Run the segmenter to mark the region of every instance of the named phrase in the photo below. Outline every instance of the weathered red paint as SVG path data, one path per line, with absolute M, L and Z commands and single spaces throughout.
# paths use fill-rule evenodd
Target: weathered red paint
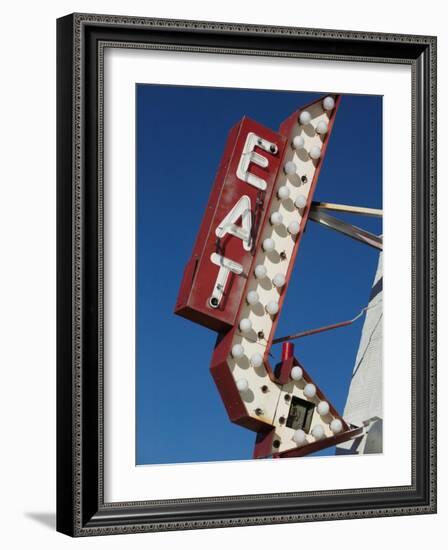
M 274 372 L 275 374 L 275 381 L 280 385 L 284 385 L 290 381 L 290 372 L 294 366 L 300 366 L 302 369 L 302 366 L 297 359 L 293 356 L 292 356 L 283 360 L 275 366 Z
M 263 126 L 245 116 L 230 132 L 222 159 L 220 164 L 192 254 L 185 269 L 175 309 L 175 313 L 219 332 L 226 331 L 233 326 L 238 312 L 246 283 L 247 275 L 251 270 L 258 241 L 259 230 L 264 222 L 265 215 L 280 168 L 286 143 L 283 136 Z M 243 195 L 247 195 L 251 200 L 253 224 L 253 236 L 255 244 L 250 252 L 243 248 L 241 240 L 230 235 L 225 236 L 221 241 L 217 251 L 216 228 Z M 266 169 L 254 164 L 250 165 L 249 171 L 263 178 L 267 184 L 267 190 L 261 191 L 237 177 L 237 169 L 248 132 L 253 132 L 259 136 L 277 145 L 278 150 L 275 154 L 256 148 L 255 151 L 260 153 L 268 159 L 269 165 Z M 210 257 L 214 251 L 242 265 L 243 275 L 230 274 L 229 280 L 223 301 L 219 308 L 214 309 L 208 303 L 220 268 L 211 262 Z M 254 210 L 258 200 L 259 204 L 256 214 Z
M 266 458 L 272 455 L 273 441 L 275 433 L 275 428 L 273 428 L 266 432 L 258 432 L 256 438 L 253 454 L 254 459 Z
M 273 193 L 284 162 L 294 127 L 301 112 L 318 102 L 312 102 L 295 112 L 282 123 L 278 134 L 245 117 L 231 130 L 191 257 L 185 269 L 175 309 L 175 313 L 218 332 L 218 337 L 211 361 L 210 369 L 231 421 L 258 433 L 254 457 L 269 456 L 272 452 L 272 443 L 275 430 L 269 422 L 248 415 L 246 407 L 237 388 L 228 364 L 228 360 L 244 297 L 247 291 L 248 277 L 252 270 L 256 253 L 261 245 L 260 236 L 269 216 Z M 293 365 L 303 366 L 293 357 L 294 346 L 290 343 L 285 344 L 282 354 L 282 361 L 273 372 L 268 360 L 270 350 L 302 236 L 304 232 L 321 168 L 340 102 L 340 96 L 334 95 L 335 105 L 330 115 L 328 130 L 322 144 L 320 160 L 315 161 L 316 168 L 302 216 L 301 229 L 296 237 L 286 276 L 286 282 L 279 300 L 279 312 L 274 321 L 264 356 L 264 364 L 271 380 L 280 385 L 288 383 Z M 253 210 L 253 246 L 251 251 L 244 250 L 241 240 L 229 234 L 223 238 L 217 251 L 216 228 L 243 195 L 250 196 L 252 210 L 257 202 L 261 203 L 256 216 Z M 248 132 L 253 132 L 263 138 L 276 144 L 279 150 L 275 155 L 262 150 L 258 151 L 269 159 L 267 170 L 251 163 L 250 172 L 264 178 L 267 183 L 267 190 L 262 192 L 237 177 L 237 168 Z M 216 310 L 208 303 L 220 268 L 209 260 L 214 251 L 244 266 L 242 275 L 231 274 L 222 303 Z M 349 432 L 349 427 L 321 391 L 317 387 L 317 398 L 329 402 L 331 414 L 342 421 L 344 432 L 333 437 L 340 437 Z M 299 453 L 314 452 L 315 443 L 298 448 Z M 311 383 L 311 378 L 304 369 L 304 380 Z M 287 456 L 279 453 L 273 456 Z M 327 442 L 335 438 L 326 438 Z
M 237 327 L 233 327 L 230 331 L 218 337 L 212 358 L 210 369 L 213 378 L 226 408 L 229 417 L 231 421 L 246 428 L 256 432 L 269 430 L 272 426 L 260 419 L 249 416 L 240 393 L 237 388 L 228 364 L 228 359 L 231 349 L 233 337 Z
M 294 355 L 294 344 L 290 342 L 285 342 L 282 346 L 282 351 L 281 358 L 283 362 L 287 359 L 288 359 Z

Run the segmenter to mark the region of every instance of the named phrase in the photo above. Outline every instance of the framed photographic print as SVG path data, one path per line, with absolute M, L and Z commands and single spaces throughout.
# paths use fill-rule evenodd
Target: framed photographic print
M 82 14 L 58 19 L 58 478 L 57 529 L 78 536 L 431 513 L 436 511 L 435 371 L 436 355 L 436 141 L 436 38 L 430 37 Z

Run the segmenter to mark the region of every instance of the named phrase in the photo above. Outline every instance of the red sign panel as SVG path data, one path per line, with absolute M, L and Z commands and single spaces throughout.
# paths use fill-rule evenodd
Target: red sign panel
M 252 267 L 260 229 L 264 225 L 267 208 L 281 164 L 286 141 L 285 137 L 245 117 L 230 132 L 226 146 L 191 257 L 185 269 L 175 310 L 177 314 L 217 331 L 222 331 L 234 326 L 248 275 Z

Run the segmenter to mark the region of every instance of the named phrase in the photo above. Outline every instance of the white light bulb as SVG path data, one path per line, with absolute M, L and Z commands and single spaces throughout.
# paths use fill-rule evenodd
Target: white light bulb
M 329 412 L 330 406 L 329 408 L 329 403 L 325 401 L 321 401 L 318 405 L 317 410 L 319 414 L 319 415 L 324 416 L 328 414 Z
M 259 301 L 259 296 L 257 292 L 253 290 L 251 291 L 249 291 L 246 298 L 249 305 L 256 305 Z
M 311 432 L 312 436 L 317 440 L 319 440 L 323 438 L 324 436 L 324 429 L 322 425 L 318 424 L 316 425 L 315 425 Z
M 242 345 L 240 344 L 235 344 L 232 348 L 231 352 L 232 356 L 236 359 L 243 357 L 244 353 L 244 349 Z
M 291 379 L 295 381 L 302 379 L 303 375 L 303 371 L 301 367 L 297 366 L 294 366 L 291 370 L 290 375 Z
M 248 390 L 249 386 L 248 381 L 245 379 L 240 379 L 236 381 L 236 385 L 239 392 L 244 392 Z
M 316 132 L 321 135 L 325 135 L 328 131 L 328 126 L 326 122 L 324 121 L 319 121 L 317 125 L 316 126 Z
M 263 242 L 262 246 L 265 252 L 272 252 L 275 248 L 275 244 L 272 238 L 266 238 Z
M 254 353 L 250 358 L 250 362 L 251 366 L 255 368 L 260 367 L 263 363 L 263 356 L 259 353 Z
M 303 137 L 301 136 L 295 136 L 292 143 L 293 147 L 297 150 L 303 149 L 304 147 L 305 141 Z
M 328 96 L 323 101 L 323 106 L 325 110 L 331 110 L 334 108 L 335 102 L 333 98 L 334 97 Z
M 283 217 L 281 213 L 279 212 L 273 212 L 270 217 L 270 221 L 273 226 L 277 226 L 281 224 L 283 220 Z
M 295 221 L 292 221 L 288 226 L 288 232 L 292 235 L 296 235 L 298 234 L 300 230 L 300 226 L 299 222 Z
M 302 125 L 308 125 L 311 120 L 311 115 L 308 111 L 304 111 L 300 113 L 299 120 Z
M 257 279 L 261 279 L 265 278 L 267 274 L 267 270 L 265 266 L 260 264 L 256 266 L 254 271 Z
M 279 198 L 282 200 L 284 200 L 288 198 L 290 194 L 290 191 L 288 187 L 286 186 L 280 186 L 277 193 Z
M 266 306 L 266 310 L 270 315 L 274 315 L 278 313 L 279 307 L 278 303 L 275 301 L 270 301 Z
M 248 318 L 244 318 L 240 320 L 239 327 L 241 331 L 241 332 L 245 333 L 249 332 L 252 328 L 252 323 Z
M 301 208 L 300 209 L 305 207 L 307 203 L 307 199 L 303 194 L 299 194 L 296 198 L 294 203 L 297 208 Z
M 273 277 L 272 281 L 275 287 L 280 288 L 284 286 L 286 281 L 284 274 L 278 273 Z
M 321 149 L 317 146 L 314 146 L 310 149 L 309 154 L 310 158 L 311 158 L 314 160 L 316 160 L 320 158 L 321 153 Z
M 296 173 L 297 169 L 297 167 L 295 163 L 291 161 L 289 161 L 285 163 L 284 167 L 284 171 L 286 175 L 292 175 Z
M 335 418 L 330 424 L 330 430 L 335 434 L 340 433 L 342 430 L 343 426 L 341 420 L 337 418 Z
M 300 429 L 295 431 L 292 438 L 294 442 L 300 445 L 304 444 L 306 441 L 306 435 L 304 431 Z
M 316 394 L 316 388 L 314 384 L 309 383 L 305 385 L 304 391 L 304 395 L 309 398 L 313 398 Z

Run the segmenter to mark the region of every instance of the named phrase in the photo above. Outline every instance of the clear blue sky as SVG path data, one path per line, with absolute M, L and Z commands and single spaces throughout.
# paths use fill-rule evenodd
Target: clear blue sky
M 209 372 L 209 365 L 216 337 L 214 332 L 174 315 L 173 311 L 184 267 L 189 258 L 230 128 L 245 115 L 275 130 L 285 118 L 302 105 L 318 98 L 323 93 L 309 93 L 148 85 L 141 84 L 136 88 L 137 106 L 137 184 L 136 203 L 137 215 L 136 376 L 137 410 L 136 464 L 175 463 L 198 461 L 249 459 L 252 455 L 255 433 L 231 423 Z M 378 259 L 378 251 L 309 221 L 300 249 L 277 331 L 279 336 L 351 318 L 367 303 Z M 361 205 L 382 208 L 382 97 L 343 95 L 315 196 L 315 200 Z M 352 326 L 296 341 L 296 355 L 341 414 L 345 403 L 362 327 L 362 321 Z M 379 219 L 344 215 L 339 217 L 379 234 L 383 231 Z

